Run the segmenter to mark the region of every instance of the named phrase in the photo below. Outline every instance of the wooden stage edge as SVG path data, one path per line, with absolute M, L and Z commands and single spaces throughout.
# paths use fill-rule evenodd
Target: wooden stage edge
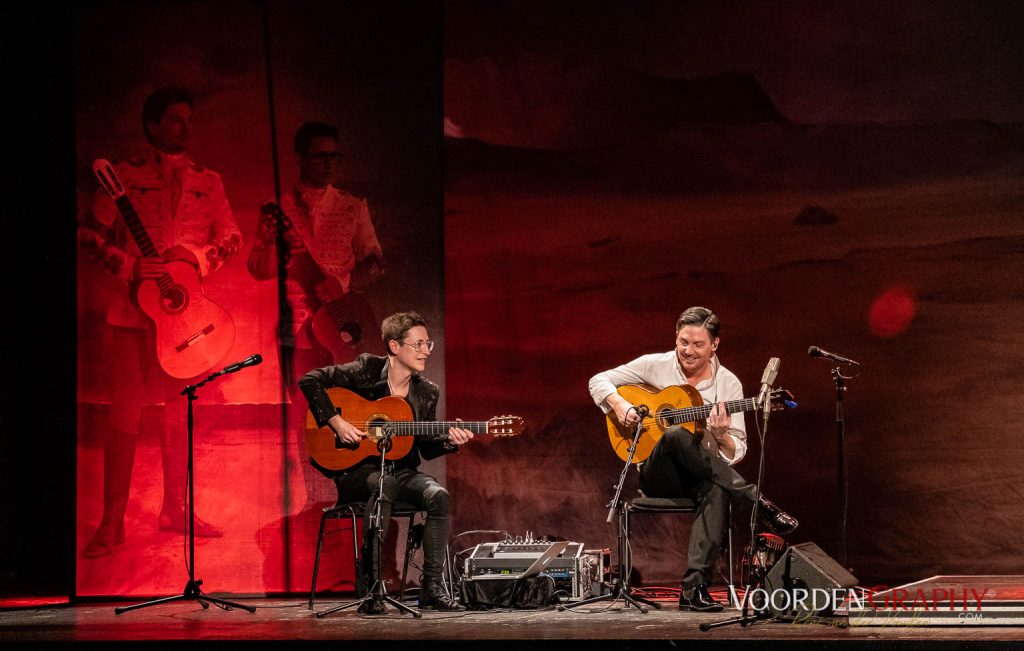
M 632 608 L 624 611 L 621 601 L 598 604 L 563 612 L 555 610 L 502 610 L 443 613 L 425 612 L 420 620 L 393 611 L 385 616 L 365 616 L 347 610 L 318 619 L 300 597 L 234 599 L 257 608 L 255 613 L 211 607 L 205 611 L 197 602 L 181 601 L 115 615 L 114 606 L 137 602 L 97 602 L 0 610 L 0 644 L 34 645 L 55 643 L 108 648 L 180 648 L 250 646 L 312 647 L 330 644 L 352 648 L 478 649 L 485 640 L 487 651 L 564 647 L 567 641 L 582 645 L 600 642 L 602 647 L 675 649 L 682 643 L 721 649 L 958 649 L 1023 648 L 1024 626 L 909 625 L 851 626 L 846 618 L 815 622 L 760 621 L 746 627 L 730 626 L 701 632 L 700 625 L 737 615 L 731 607 L 720 613 L 702 614 L 677 611 L 675 601 L 662 601 L 663 608 L 643 614 Z M 318 610 L 345 602 L 334 597 L 317 602 Z

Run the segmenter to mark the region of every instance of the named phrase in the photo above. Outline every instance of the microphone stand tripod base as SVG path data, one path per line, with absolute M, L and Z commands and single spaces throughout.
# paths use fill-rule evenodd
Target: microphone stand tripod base
M 621 597 L 624 602 L 624 608 L 635 607 L 643 614 L 647 614 L 648 610 L 643 604 L 659 610 L 661 605 L 643 598 L 632 596 L 629 584 L 626 556 L 629 552 L 625 537 L 624 512 L 621 503 L 621 495 L 628 470 L 632 465 L 637 443 L 643 431 L 643 419 L 650 411 L 644 404 L 637 409 L 638 414 L 642 414 L 634 432 L 632 442 L 623 468 L 620 475 L 613 498 L 609 505 L 608 524 L 617 516 L 617 556 L 619 576 L 609 594 L 596 596 L 568 605 L 559 605 L 556 610 L 563 611 L 585 605 L 609 600 L 614 601 Z
M 325 610 L 316 613 L 316 618 L 322 618 L 332 613 L 350 608 L 354 606 L 357 607 L 371 600 L 375 600 L 390 604 L 402 612 L 407 613 L 418 619 L 422 617 L 422 613 L 389 596 L 381 579 L 377 579 L 371 588 L 361 599 Z
M 699 630 L 705 632 L 715 628 L 738 624 L 743 628 L 758 621 L 769 619 L 773 617 L 770 611 L 759 611 L 752 614 L 744 614 L 719 621 L 710 623 L 706 622 L 699 625 Z
M 201 590 L 202 580 L 195 580 L 195 504 L 194 455 L 194 414 L 193 403 L 198 399 L 197 392 L 198 388 L 213 380 L 217 376 L 213 375 L 194 385 L 187 385 L 181 394 L 187 396 L 187 435 L 186 496 L 188 520 L 187 532 L 188 552 L 187 556 L 188 580 L 182 594 L 156 599 L 146 602 L 124 607 L 116 607 L 113 612 L 117 615 L 133 610 L 170 602 L 185 600 L 195 600 L 206 610 L 211 602 L 225 609 L 238 608 L 255 614 L 255 607 L 205 595 Z
M 648 609 L 645 605 L 655 609 L 661 609 L 661 604 L 639 597 L 632 595 L 628 585 L 624 586 L 620 581 L 616 580 L 609 594 L 596 596 L 574 603 L 567 605 L 560 604 L 555 608 L 560 612 L 586 605 L 606 601 L 615 601 L 622 597 L 623 603 L 623 608 L 627 609 L 631 606 L 637 609 L 643 614 L 648 614 Z
M 251 613 L 255 613 L 256 607 L 209 596 L 201 592 L 202 580 L 190 580 L 186 585 L 182 594 L 166 597 L 135 605 L 115 608 L 115 614 L 121 614 L 128 611 L 159 604 L 183 600 L 195 600 L 206 610 L 211 602 L 226 609 L 237 608 L 245 610 Z
M 772 619 L 773 616 L 767 605 L 761 610 L 755 609 L 752 614 L 749 610 L 751 603 L 751 593 L 764 585 L 768 575 L 767 568 L 758 565 L 753 585 L 748 585 L 743 596 L 743 604 L 738 615 L 720 621 L 704 622 L 697 626 L 702 631 L 710 631 L 714 628 L 736 624 L 745 627 L 763 619 Z M 757 501 L 753 507 L 757 512 Z
M 374 547 L 374 569 L 375 580 L 364 596 L 358 600 L 315 613 L 317 618 L 322 618 L 329 614 L 355 606 L 357 607 L 369 601 L 375 601 L 391 604 L 402 612 L 412 614 L 414 618 L 422 618 L 422 613 L 393 598 L 388 595 L 384 582 L 381 578 L 382 568 L 382 550 L 383 542 L 380 529 L 382 520 L 380 506 L 384 491 L 384 478 L 387 473 L 386 456 L 391 447 L 391 433 L 387 433 L 376 443 L 380 454 L 378 479 L 373 512 L 366 535 L 372 536 L 372 543 Z

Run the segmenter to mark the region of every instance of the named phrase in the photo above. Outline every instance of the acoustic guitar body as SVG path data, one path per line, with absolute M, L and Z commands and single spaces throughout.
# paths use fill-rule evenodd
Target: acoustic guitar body
M 162 368 L 171 376 L 177 378 L 191 378 L 209 371 L 226 356 L 234 342 L 234 324 L 229 312 L 203 295 L 198 274 L 193 265 L 183 261 L 167 262 L 168 273 L 173 281 L 173 290 L 162 292 L 157 280 L 143 280 L 137 288 L 136 300 L 140 308 L 155 324 L 157 357 Z
M 644 428 L 637 443 L 632 462 L 639 463 L 647 459 L 667 428 L 673 425 L 661 414 L 668 410 L 675 410 L 703 405 L 703 401 L 698 391 L 689 385 L 671 386 L 659 391 L 647 385 L 624 385 L 617 388 L 617 393 L 634 405 L 646 405 L 650 410 L 650 416 L 644 419 Z M 624 461 L 628 459 L 629 449 L 633 439 L 634 430 L 625 428 L 620 424 L 612 411 L 605 416 L 610 442 L 617 455 Z M 702 437 L 704 433 L 704 421 L 677 423 L 695 436 Z
M 313 336 L 322 346 L 330 351 L 335 364 L 345 363 L 353 360 L 361 353 L 384 354 L 385 350 L 380 336 L 379 323 L 368 300 L 362 294 L 355 292 L 348 292 L 342 298 L 323 305 L 315 312 L 311 326 Z
M 370 438 L 363 438 L 358 445 L 339 443 L 330 427 L 319 428 L 311 411 L 306 411 L 305 440 L 312 464 L 325 474 L 335 475 L 352 467 L 367 458 L 379 456 L 378 444 Z M 413 421 L 412 408 L 405 399 L 395 396 L 388 396 L 375 401 L 366 400 L 348 390 L 336 387 L 327 389 L 328 395 L 342 417 L 359 429 L 369 432 L 372 426 L 390 421 Z M 397 460 L 410 453 L 415 439 L 410 436 L 395 436 L 390 439 L 391 446 L 385 457 L 389 460 Z

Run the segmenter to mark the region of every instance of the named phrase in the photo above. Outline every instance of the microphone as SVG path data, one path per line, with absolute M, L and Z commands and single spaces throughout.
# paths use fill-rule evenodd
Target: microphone
M 859 362 L 830 352 L 822 349 L 816 346 L 810 346 L 808 349 L 808 354 L 812 357 L 821 357 L 833 360 L 839 363 L 861 366 Z
M 775 380 L 778 374 L 780 366 L 780 359 L 776 357 L 771 357 L 765 369 L 761 379 L 761 388 L 758 400 L 758 405 L 763 407 L 766 403 L 771 385 Z
M 646 418 L 650 413 L 650 408 L 646 405 L 642 404 L 634 407 L 637 414 L 641 419 Z
M 215 376 L 236 372 L 246 367 L 260 364 L 264 360 L 260 354 L 254 354 L 245 359 L 225 367 L 216 373 Z

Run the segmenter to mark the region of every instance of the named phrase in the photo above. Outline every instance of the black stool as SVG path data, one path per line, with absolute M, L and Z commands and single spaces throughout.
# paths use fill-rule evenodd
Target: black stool
M 624 501 L 619 511 L 618 526 L 620 527 L 621 539 L 625 541 L 625 550 L 619 550 L 619 554 L 625 554 L 623 567 L 627 572 L 632 567 L 630 529 L 630 516 L 637 514 L 673 514 L 696 513 L 698 505 L 694 500 L 687 498 L 657 498 L 643 496 Z M 728 560 L 728 576 L 729 586 L 734 584 L 733 568 L 734 564 L 732 533 L 732 515 L 730 503 L 725 535 Z
M 353 543 L 353 561 L 357 576 L 356 583 L 358 587 L 359 557 L 360 547 L 358 537 L 357 517 L 364 516 L 366 502 L 355 502 L 339 503 L 330 507 L 324 508 L 319 530 L 317 546 L 312 577 L 312 582 L 309 603 L 309 610 L 313 608 L 321 552 L 327 521 L 331 519 L 340 519 L 349 518 L 351 527 Z M 425 512 L 411 504 L 403 502 L 396 502 L 392 508 L 391 515 L 392 519 L 409 517 L 408 525 L 411 532 L 416 514 Z M 403 595 L 410 558 L 415 549 L 407 545 L 401 580 L 398 593 L 400 600 Z

